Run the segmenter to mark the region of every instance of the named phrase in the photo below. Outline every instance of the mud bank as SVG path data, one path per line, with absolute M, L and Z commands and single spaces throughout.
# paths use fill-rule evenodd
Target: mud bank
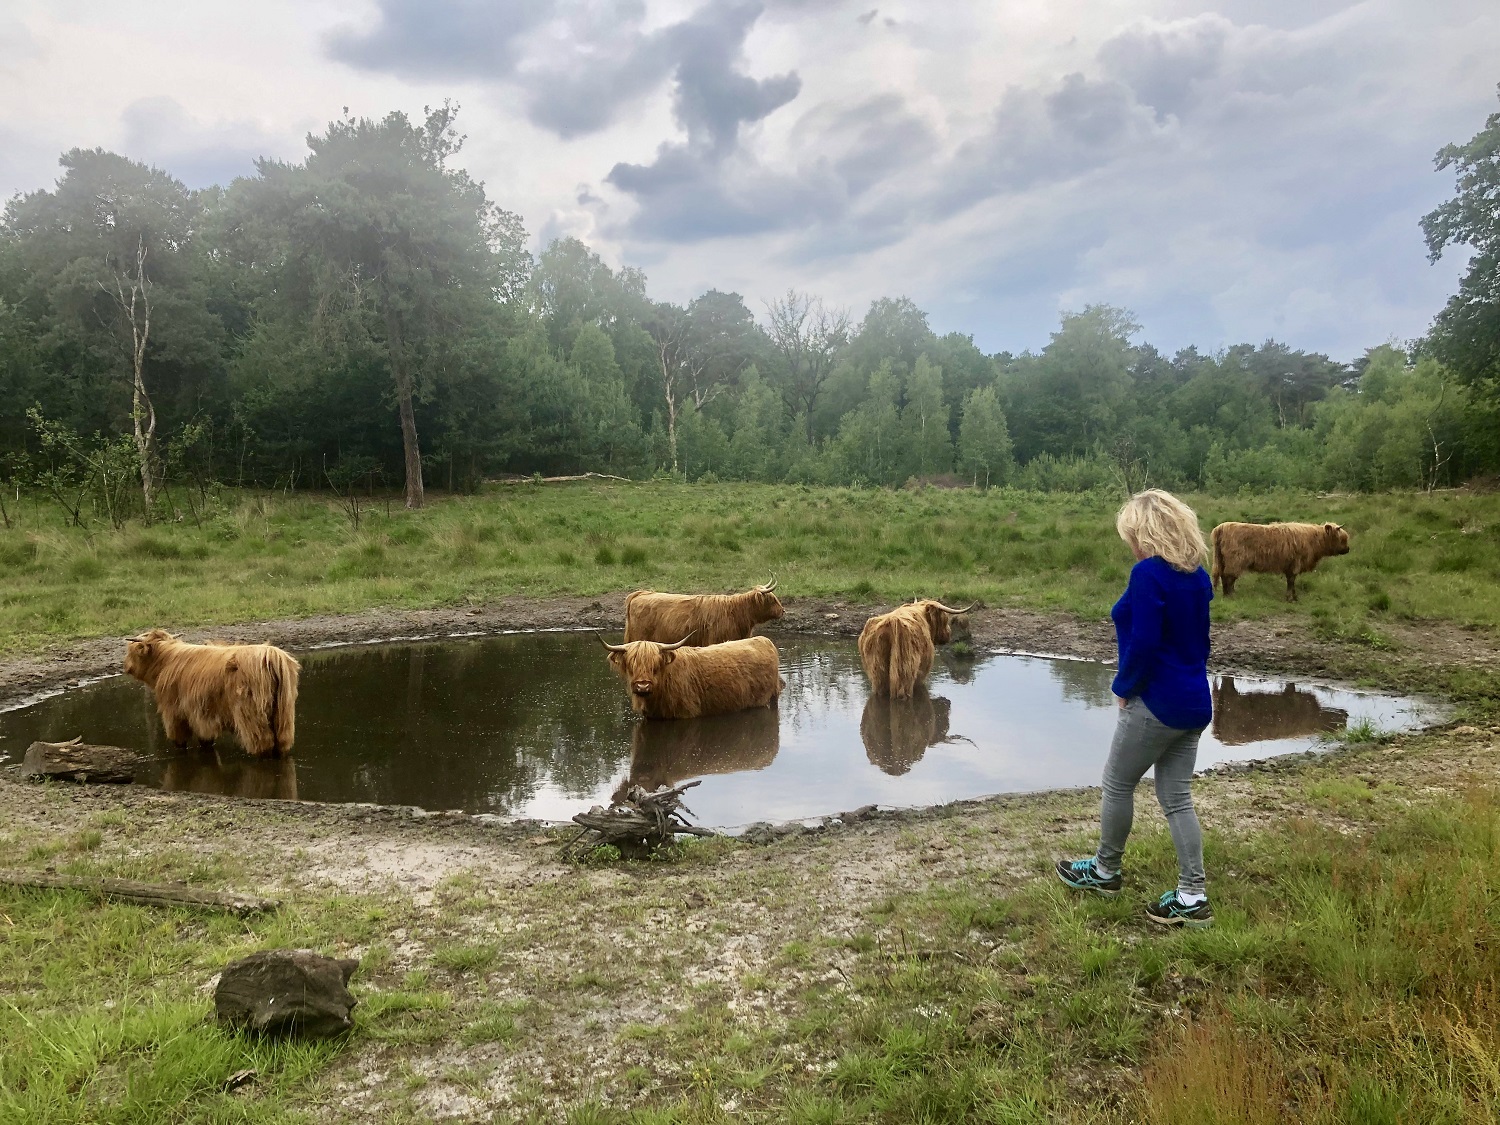
M 554 628 L 587 628 L 619 631 L 623 618 L 624 592 L 598 597 L 506 598 L 486 605 L 416 611 L 373 609 L 356 614 L 240 624 L 184 631 L 187 640 L 266 641 L 294 649 L 392 639 Z M 1220 671 L 1330 677 L 1349 675 L 1349 668 L 1401 661 L 1431 667 L 1458 664 L 1500 668 L 1500 641 L 1489 631 L 1436 622 L 1389 623 L 1383 627 L 1391 647 L 1373 660 L 1369 647 L 1319 638 L 1309 622 L 1296 617 L 1267 621 L 1235 621 L 1214 626 L 1212 668 Z M 980 646 L 1001 650 L 1098 660 L 1114 659 L 1114 631 L 1108 619 L 1082 619 L 1066 614 L 1003 608 L 980 608 L 970 615 L 973 641 Z M 0 706 L 13 705 L 37 693 L 63 687 L 71 681 L 119 671 L 125 637 L 98 637 L 64 643 L 37 655 L 0 658 Z M 786 616 L 764 630 L 770 637 L 782 632 L 806 632 L 855 637 L 868 616 L 893 607 L 827 599 L 785 599 Z

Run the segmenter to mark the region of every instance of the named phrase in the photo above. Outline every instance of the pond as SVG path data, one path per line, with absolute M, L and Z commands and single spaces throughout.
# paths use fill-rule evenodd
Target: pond
M 109 678 L 0 714 L 0 761 L 17 762 L 31 741 L 74 738 L 140 749 L 152 757 L 146 783 L 169 789 L 261 798 L 392 804 L 563 820 L 635 782 L 647 787 L 703 777 L 686 801 L 700 823 L 722 827 L 814 817 L 867 805 L 919 806 L 984 795 L 1097 784 L 1115 720 L 1110 667 L 1091 662 L 989 653 L 965 660 L 941 651 L 926 696 L 905 702 L 870 697 L 852 639 L 778 635 L 786 686 L 779 707 L 699 720 L 643 722 L 632 717 L 624 691 L 592 634 L 545 632 L 329 648 L 303 653 L 295 755 L 279 760 L 250 760 L 228 736 L 212 751 L 176 751 L 164 738 L 149 691 L 124 675 Z M 1215 676 L 1216 719 L 1201 743 L 1198 767 L 1234 760 L 1305 750 L 1357 723 L 1383 730 L 1411 729 L 1437 720 L 1434 708 L 1414 701 L 1340 689 Z

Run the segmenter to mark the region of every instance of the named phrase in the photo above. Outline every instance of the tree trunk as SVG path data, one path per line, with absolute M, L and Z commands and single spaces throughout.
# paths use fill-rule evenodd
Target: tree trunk
M 408 509 L 424 508 L 425 501 L 420 450 L 415 423 L 412 380 L 403 347 L 398 316 L 388 297 L 384 308 L 389 358 L 396 388 L 404 450 L 406 505 Z

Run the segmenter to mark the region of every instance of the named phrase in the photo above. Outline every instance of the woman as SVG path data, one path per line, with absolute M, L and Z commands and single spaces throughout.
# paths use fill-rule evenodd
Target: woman
M 1113 897 L 1122 889 L 1121 858 L 1132 825 L 1134 791 L 1141 777 L 1154 765 L 1157 796 L 1170 829 L 1179 864 L 1179 886 L 1145 907 L 1148 918 L 1163 925 L 1210 926 L 1213 916 L 1207 899 L 1200 827 L 1189 791 L 1200 735 L 1211 719 L 1212 706 L 1206 666 L 1209 649 L 1209 604 L 1213 596 L 1211 580 L 1202 567 L 1208 553 L 1194 512 L 1171 494 L 1153 488 L 1133 496 L 1117 515 L 1117 531 L 1137 557 L 1125 593 L 1112 609 L 1119 652 L 1118 671 L 1112 686 L 1120 713 L 1103 777 L 1100 846 L 1093 858 L 1057 862 L 1057 875 L 1070 887 Z

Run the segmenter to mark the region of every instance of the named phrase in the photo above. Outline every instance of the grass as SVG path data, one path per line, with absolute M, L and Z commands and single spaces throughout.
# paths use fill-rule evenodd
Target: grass
M 51 786 L 26 793 L 47 815 L 0 824 L 0 864 L 216 885 L 286 878 L 293 891 L 278 914 L 244 921 L 0 887 L 0 1122 L 431 1120 L 437 1093 L 471 1098 L 496 1120 L 606 1123 L 1129 1122 L 1495 1123 L 1500 1102 L 1500 796 L 1445 761 L 1451 735 L 1388 736 L 1369 726 L 1352 731 L 1346 756 L 1238 779 L 1214 778 L 1207 841 L 1218 925 L 1210 931 L 1161 934 L 1139 916 L 1172 867 L 1170 838 L 1143 815 L 1126 856 L 1127 894 L 1114 901 L 1072 897 L 1045 875 L 1049 857 L 1089 845 L 1090 799 L 1064 795 L 946 817 L 941 863 L 923 867 L 930 826 L 862 828 L 755 849 L 719 839 L 689 846 L 671 864 L 627 865 L 611 850 L 515 880 L 476 869 L 420 901 L 398 889 L 352 897 L 297 882 L 298 857 L 259 858 L 244 844 L 279 814 L 239 805 L 115 809 Z M 643 584 L 728 590 L 777 573 L 788 596 L 892 600 L 915 593 L 1100 617 L 1120 590 L 1129 561 L 1113 532 L 1114 497 L 654 484 L 505 487 L 413 512 L 373 510 L 358 533 L 320 497 L 234 496 L 202 526 L 68 530 L 44 507 L 24 506 L 18 526 L 0 533 L 0 651 L 39 651 L 77 637 L 388 607 L 459 605 L 509 595 L 599 594 Z M 1246 576 L 1235 599 L 1215 602 L 1216 620 L 1296 619 L 1349 654 L 1348 674 L 1418 686 L 1391 639 L 1405 622 L 1500 625 L 1500 497 L 1445 492 L 1434 496 L 1189 498 L 1204 519 L 1328 518 L 1351 528 L 1355 551 L 1302 580 L 1303 602 L 1287 605 L 1276 576 Z M 204 984 L 227 960 L 274 945 L 361 953 L 355 1033 L 335 1043 L 278 1045 L 223 1034 L 212 1025 Z M 1492 669 L 1452 664 L 1422 683 L 1469 702 L 1500 699 Z M 314 853 L 336 833 L 300 819 L 288 833 Z M 1426 756 L 1434 763 L 1393 781 L 1382 770 Z M 224 1089 L 241 1070 L 257 1072 L 248 1088 Z
M 507 595 L 599 594 L 646 584 L 672 588 L 739 589 L 776 571 L 785 594 L 889 601 L 919 593 L 1100 616 L 1117 596 L 1130 562 L 1113 531 L 1116 496 L 962 490 L 910 492 L 757 485 L 652 483 L 493 487 L 476 496 L 441 498 L 419 513 L 376 506 L 355 532 L 333 502 L 316 495 L 230 494 L 202 525 L 71 529 L 40 498 L 23 504 L 15 527 L 0 532 L 0 650 L 33 650 L 76 637 L 124 633 L 159 624 L 187 627 L 392 607 L 460 605 Z M 1500 496 L 1453 492 L 1428 495 L 1316 497 L 1292 493 L 1246 498 L 1189 497 L 1207 526 L 1225 519 L 1335 519 L 1352 530 L 1354 551 L 1301 580 L 1303 603 L 1286 606 L 1277 576 L 1246 576 L 1234 599 L 1215 603 L 1218 620 L 1308 614 L 1321 635 L 1379 648 L 1383 622 L 1437 618 L 1465 625 L 1500 626 Z

